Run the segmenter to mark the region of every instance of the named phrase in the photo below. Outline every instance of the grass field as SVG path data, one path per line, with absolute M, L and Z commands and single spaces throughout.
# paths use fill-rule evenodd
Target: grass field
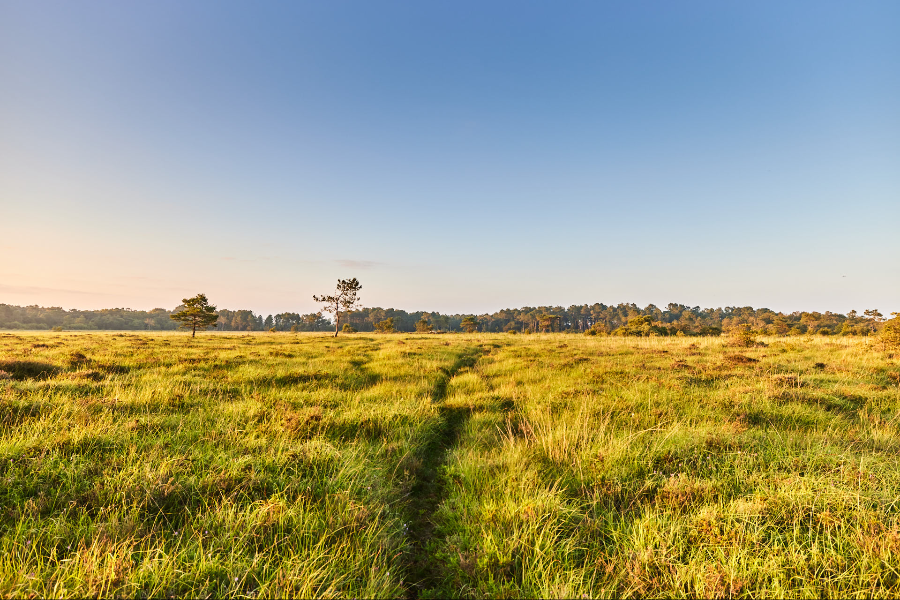
M 859 338 L 765 338 L 766 346 L 731 348 L 725 338 L 618 338 L 565 335 L 294 335 L 76 334 L 0 334 L 0 597 L 166 596 L 304 597 L 607 597 L 614 596 L 795 597 L 900 595 L 900 359 Z

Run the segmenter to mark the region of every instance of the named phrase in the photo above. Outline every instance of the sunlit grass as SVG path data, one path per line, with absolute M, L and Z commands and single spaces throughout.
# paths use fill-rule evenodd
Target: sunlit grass
M 725 338 L 617 338 L 564 335 L 291 335 L 77 334 L 0 334 L 0 596 L 362 596 L 366 597 L 839 596 L 896 596 L 900 589 L 900 470 L 895 462 L 900 445 L 900 361 L 860 339 L 772 338 L 752 348 L 729 347 Z

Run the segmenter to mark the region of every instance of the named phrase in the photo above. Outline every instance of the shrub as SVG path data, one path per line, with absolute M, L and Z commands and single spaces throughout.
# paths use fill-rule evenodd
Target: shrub
M 342 328 L 341 331 L 344 333 L 356 333 L 357 329 L 353 327 L 348 323 L 345 323 Z
M 900 313 L 892 313 L 895 317 L 885 322 L 881 330 L 880 336 L 886 349 L 900 349 Z
M 731 331 L 731 342 L 733 346 L 742 347 L 752 347 L 756 345 L 756 341 L 754 336 L 754 332 L 751 329 L 749 324 L 742 324 Z

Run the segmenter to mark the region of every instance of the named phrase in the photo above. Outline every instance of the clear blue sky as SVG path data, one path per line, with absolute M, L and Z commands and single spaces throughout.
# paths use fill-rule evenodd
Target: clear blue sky
M 311 294 L 332 290 L 336 278 L 359 277 L 364 305 L 450 312 L 484 312 L 525 305 L 611 303 L 766 306 L 778 310 L 900 309 L 900 1 L 877 2 L 428 2 L 0 1 L 0 302 L 87 308 L 172 306 L 202 290 L 219 306 L 267 313 L 314 310 Z

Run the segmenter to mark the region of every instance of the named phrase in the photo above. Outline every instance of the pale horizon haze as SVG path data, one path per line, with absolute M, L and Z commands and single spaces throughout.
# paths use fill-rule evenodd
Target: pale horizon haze
M 900 6 L 896 0 L 852 2 L 452 2 L 151 2 L 0 0 L 0 303 L 86 309 L 171 307 L 202 291 L 220 308 L 250 309 L 259 314 L 316 311 L 312 295 L 332 292 L 337 278 L 359 278 L 364 306 L 479 314 L 524 306 L 633 302 L 639 305 L 751 306 L 783 311 L 900 311 Z

